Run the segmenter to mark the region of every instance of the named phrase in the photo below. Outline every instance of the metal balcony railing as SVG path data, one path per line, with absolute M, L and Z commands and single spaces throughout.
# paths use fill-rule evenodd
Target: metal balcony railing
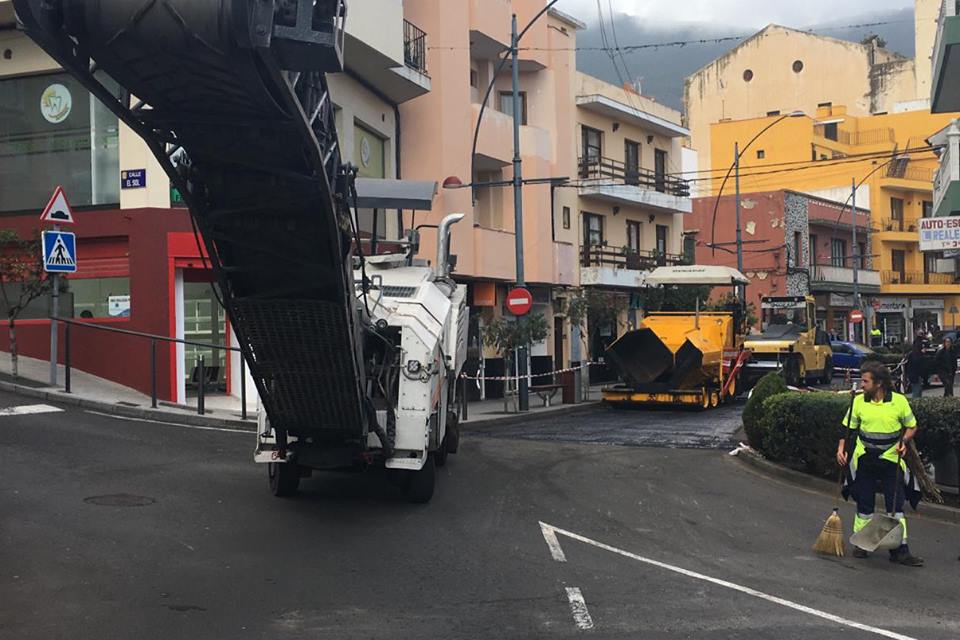
M 935 273 L 919 271 L 884 271 L 882 274 L 882 283 L 886 285 L 902 284 L 911 285 L 951 285 L 958 284 L 958 278 L 955 274 L 949 273 Z
M 936 174 L 936 169 L 928 167 L 923 167 L 909 166 L 909 159 L 898 159 L 891 162 L 887 171 L 887 177 L 923 183 L 932 185 Z
M 628 167 L 624 162 L 608 158 L 591 156 L 579 158 L 579 177 L 584 180 L 593 180 L 620 183 L 625 185 L 636 186 L 680 197 L 690 197 L 690 191 L 689 182 L 675 177 L 641 168 Z
M 426 41 L 426 33 L 405 19 L 403 25 L 404 47 L 404 61 L 406 66 L 423 74 L 427 74 Z
M 814 128 L 814 135 L 819 138 L 834 141 L 847 146 L 859 146 L 890 143 L 895 141 L 895 131 L 891 128 L 881 128 L 868 130 L 858 131 L 836 130 L 836 138 L 829 137 L 827 134 L 827 129 L 825 125 L 816 125 Z
M 875 230 L 879 232 L 917 232 L 916 222 L 893 218 L 882 218 Z
M 619 249 L 597 245 L 583 246 L 581 253 L 581 267 L 606 267 L 642 271 L 651 270 L 660 266 L 676 266 L 685 264 L 684 256 L 660 252 L 653 250 L 647 251 L 643 250 L 635 251 L 623 248 Z

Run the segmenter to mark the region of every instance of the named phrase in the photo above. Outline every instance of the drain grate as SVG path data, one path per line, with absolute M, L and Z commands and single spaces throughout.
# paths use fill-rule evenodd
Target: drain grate
M 107 495 L 93 496 L 85 498 L 84 502 L 91 504 L 102 506 L 123 507 L 138 507 L 147 506 L 157 503 L 156 499 L 151 497 L 128 494 L 109 494 Z

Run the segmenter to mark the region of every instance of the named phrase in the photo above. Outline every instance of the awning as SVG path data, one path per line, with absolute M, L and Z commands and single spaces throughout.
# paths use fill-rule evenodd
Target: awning
M 646 278 L 646 283 L 650 285 L 694 285 L 731 286 L 737 284 L 749 284 L 749 280 L 736 269 L 724 266 L 715 266 L 689 265 L 691 266 L 658 267 Z
M 358 198 L 358 207 L 366 209 L 412 209 L 424 211 L 431 211 L 433 199 L 437 192 L 438 187 L 437 182 L 366 178 L 356 178 L 356 187 Z

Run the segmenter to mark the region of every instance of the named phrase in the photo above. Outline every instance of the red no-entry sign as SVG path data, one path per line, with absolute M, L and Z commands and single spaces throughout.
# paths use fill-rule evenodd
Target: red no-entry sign
M 850 322 L 857 324 L 863 322 L 863 313 L 859 310 L 852 310 L 849 315 Z
M 508 294 L 506 301 L 507 310 L 516 316 L 526 315 L 532 309 L 533 299 L 530 291 L 522 287 L 518 287 L 511 290 Z

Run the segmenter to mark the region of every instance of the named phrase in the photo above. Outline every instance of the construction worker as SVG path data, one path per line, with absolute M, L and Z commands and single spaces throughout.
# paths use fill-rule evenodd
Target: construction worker
M 923 559 L 912 555 L 907 543 L 907 524 L 903 509 L 908 489 L 911 504 L 916 508 L 919 498 L 907 466 L 902 459 L 908 443 L 916 436 L 917 421 L 905 396 L 894 391 L 889 369 L 878 361 L 866 361 L 861 368 L 863 394 L 856 397 L 845 421 L 858 434 L 852 456 L 847 453 L 847 437 L 840 440 L 837 452 L 837 461 L 842 466 L 849 464 L 848 483 L 844 490 L 845 497 L 852 494 L 858 506 L 853 529 L 856 534 L 869 523 L 874 514 L 876 489 L 880 484 L 884 497 L 886 511 L 901 521 L 903 536 L 900 547 L 890 551 L 890 560 L 904 565 L 918 567 L 923 565 Z M 869 555 L 867 551 L 854 546 L 854 558 L 865 558 Z
M 871 330 L 870 334 L 871 336 L 871 347 L 878 347 L 882 346 L 883 339 L 881 330 L 875 326 Z

